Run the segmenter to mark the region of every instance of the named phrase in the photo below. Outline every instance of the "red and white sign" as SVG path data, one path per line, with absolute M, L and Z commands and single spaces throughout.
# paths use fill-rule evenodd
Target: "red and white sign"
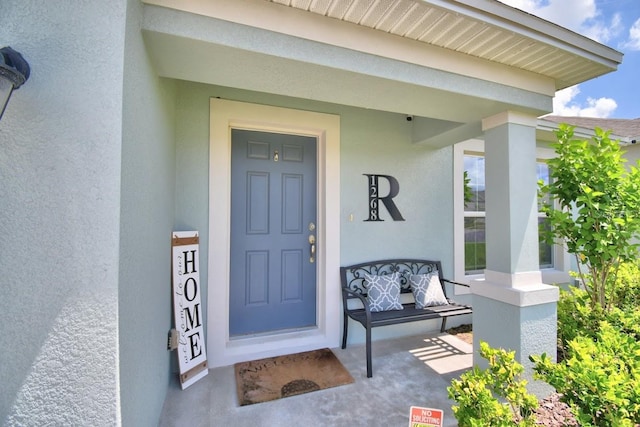
M 427 408 L 412 406 L 410 409 L 410 418 L 409 427 L 442 427 L 444 418 L 443 411 L 439 409 Z

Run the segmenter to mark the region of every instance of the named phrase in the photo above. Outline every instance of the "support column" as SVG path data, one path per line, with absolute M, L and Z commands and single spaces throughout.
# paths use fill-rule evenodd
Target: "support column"
M 484 367 L 487 363 L 478 354 L 480 341 L 487 341 L 490 346 L 515 350 L 517 360 L 525 366 L 525 374 L 530 383 L 529 390 L 540 396 L 546 395 L 551 389 L 545 383 L 532 381 L 532 365 L 527 358 L 533 354 L 546 353 L 555 360 L 557 341 L 557 315 L 556 308 L 559 295 L 557 287 L 543 284 L 539 266 L 537 185 L 536 166 L 536 118 L 513 112 L 505 112 L 483 120 L 483 129 L 485 137 L 485 166 L 486 256 L 487 266 L 484 279 L 472 281 L 471 288 L 473 293 L 474 319 L 474 363 Z

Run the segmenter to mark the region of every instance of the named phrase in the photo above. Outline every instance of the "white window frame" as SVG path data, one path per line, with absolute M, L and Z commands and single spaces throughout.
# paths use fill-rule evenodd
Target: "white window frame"
M 454 270 L 455 280 L 464 283 L 469 283 L 475 279 L 484 279 L 484 274 L 467 275 L 465 271 L 464 215 L 464 153 L 475 154 L 484 154 L 484 141 L 479 139 L 472 139 L 456 144 L 454 148 L 454 237 Z M 561 284 L 570 282 L 569 270 L 570 266 L 570 256 L 563 245 L 556 244 L 553 250 L 554 267 L 541 269 L 543 284 Z M 537 149 L 537 159 L 544 160 L 554 157 L 554 150 L 543 145 L 539 145 Z M 456 287 L 455 294 L 469 294 L 470 289 L 462 287 Z

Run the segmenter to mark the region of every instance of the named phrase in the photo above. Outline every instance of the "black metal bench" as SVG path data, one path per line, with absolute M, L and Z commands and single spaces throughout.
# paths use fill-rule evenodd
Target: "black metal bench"
M 443 278 L 441 262 L 417 259 L 391 259 L 372 261 L 346 266 L 340 268 L 344 316 L 342 347 L 344 350 L 347 344 L 348 324 L 350 318 L 362 324 L 366 331 L 367 377 L 372 377 L 371 329 L 375 327 L 432 319 L 442 319 L 440 331 L 444 333 L 446 326 L 446 321 L 448 317 L 468 314 L 472 313 L 472 306 L 459 304 L 447 297 L 446 283 L 468 287 L 468 285 L 451 281 Z M 365 274 L 376 276 L 388 275 L 396 272 L 400 273 L 400 293 L 412 295 L 409 275 L 426 274 L 437 271 L 444 294 L 449 304 L 421 309 L 416 308 L 415 302 L 402 303 L 403 310 L 381 311 L 371 311 L 367 299 L 367 291 Z M 355 303 L 351 300 L 357 300 L 361 303 Z

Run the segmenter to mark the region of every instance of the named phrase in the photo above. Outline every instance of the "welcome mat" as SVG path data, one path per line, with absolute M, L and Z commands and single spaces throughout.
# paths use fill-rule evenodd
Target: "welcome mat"
M 330 349 L 325 348 L 318 350 L 234 364 L 235 370 L 238 399 L 241 406 L 264 402 L 347 384 L 355 382 L 353 378 Z

